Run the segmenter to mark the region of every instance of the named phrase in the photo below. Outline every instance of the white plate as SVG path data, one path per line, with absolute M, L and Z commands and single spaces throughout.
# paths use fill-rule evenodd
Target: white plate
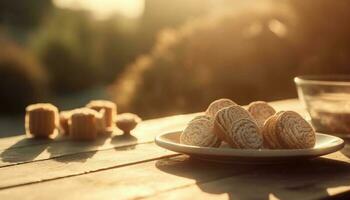
M 281 150 L 261 149 L 257 150 L 251 149 L 236 149 L 225 147 L 216 148 L 202 147 L 180 144 L 179 139 L 181 132 L 170 132 L 157 136 L 155 140 L 156 144 L 166 149 L 177 152 L 189 155 L 195 158 L 217 162 L 253 163 L 260 164 L 277 163 L 293 161 L 301 159 L 308 159 L 317 157 L 335 152 L 343 148 L 344 146 L 344 140 L 335 136 L 318 133 L 316 133 L 316 144 L 314 148 L 308 149 L 285 149 Z

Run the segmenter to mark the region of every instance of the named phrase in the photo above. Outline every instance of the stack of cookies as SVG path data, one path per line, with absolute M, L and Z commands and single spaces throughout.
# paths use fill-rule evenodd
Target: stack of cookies
M 58 108 L 52 104 L 42 103 L 34 104 L 27 106 L 26 111 L 25 123 L 26 133 L 34 137 L 50 137 L 54 135 L 54 133 L 58 132 L 75 140 L 93 140 L 100 136 L 113 131 L 118 120 L 116 119 L 117 115 L 117 108 L 116 104 L 110 101 L 102 100 L 95 100 L 88 103 L 85 107 L 72 110 L 58 112 Z M 141 120 L 137 115 L 129 113 L 120 119 L 118 124 L 129 133 Z
M 259 149 L 263 148 L 278 149 L 295 149 L 312 148 L 315 144 L 315 132 L 311 125 L 303 119 L 300 115 L 293 111 L 277 112 L 268 104 L 262 101 L 253 102 L 245 109 L 229 99 L 220 99 L 211 103 L 205 112 L 205 115 L 196 117 L 190 121 L 180 136 L 180 143 L 188 145 L 204 147 L 219 147 L 222 142 L 233 148 L 246 149 Z

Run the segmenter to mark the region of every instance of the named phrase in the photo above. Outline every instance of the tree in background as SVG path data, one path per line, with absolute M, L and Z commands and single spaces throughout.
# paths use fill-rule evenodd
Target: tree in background
M 230 12 L 206 17 L 191 22 L 176 30 L 163 31 L 152 49 L 148 54 L 141 56 L 127 68 L 121 79 L 117 79 L 111 90 L 120 108 L 126 110 L 138 113 L 146 118 L 179 113 L 201 111 L 214 99 L 222 97 L 228 97 L 241 104 L 245 104 L 255 100 L 274 100 L 296 96 L 293 77 L 299 74 L 316 73 L 350 73 L 340 62 L 349 57 L 346 52 L 343 57 L 335 56 L 340 51 L 345 52 L 350 49 L 350 45 L 342 45 L 343 41 L 347 44 L 347 37 L 337 37 L 350 34 L 347 28 L 338 28 L 339 33 L 332 35 L 323 14 L 330 9 L 334 19 L 343 18 L 347 9 L 340 9 L 340 13 L 337 13 L 337 6 L 347 6 L 342 3 L 332 7 L 335 2 L 329 3 L 322 3 L 319 9 L 311 3 L 280 1 L 249 1 L 246 6 L 233 7 Z M 311 70 L 304 64 L 315 58 L 322 60 L 328 60 L 327 66 L 316 61 Z M 329 37 L 322 37 L 322 42 L 318 39 L 320 35 L 325 35 Z M 323 48 L 319 49 L 317 44 L 322 44 Z M 331 64 L 336 63 L 338 68 Z M 319 10 L 311 12 L 315 8 Z
M 47 97 L 47 85 L 46 72 L 38 62 L 31 54 L 10 40 L 2 34 L 0 34 L 0 41 L 1 45 L 0 52 L 0 78 L 1 82 L 0 87 L 0 113 L 4 114 L 17 113 L 23 113 L 26 105 L 43 100 Z
M 96 31 L 94 23 L 89 18 L 88 13 L 82 12 L 63 10 L 55 10 L 55 11 L 32 37 L 30 42 L 33 50 L 42 62 L 49 74 L 49 76 L 53 90 L 59 93 L 78 91 L 92 86 L 98 83 L 101 68 L 98 65 L 96 55 L 94 51 L 95 43 Z
M 43 18 L 53 7 L 52 1 L 48 0 L 24 0 L 26 1 L 18 0 L 0 0 L 0 24 L 10 30 L 12 35 L 16 39 L 21 41 L 25 41 L 28 31 L 32 30 L 41 24 Z

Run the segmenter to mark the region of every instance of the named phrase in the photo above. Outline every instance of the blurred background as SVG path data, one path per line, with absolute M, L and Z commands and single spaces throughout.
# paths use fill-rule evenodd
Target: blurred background
M 319 0 L 316 5 L 314 1 L 292 0 L 179 0 L 173 1 L 155 0 L 1 0 L 0 8 L 0 137 L 23 133 L 23 118 L 26 105 L 37 102 L 52 102 L 62 110 L 82 106 L 92 99 L 109 99 L 118 103 L 118 112 L 133 112 L 146 119 L 175 114 L 203 111 L 211 101 L 223 97 L 230 98 L 240 104 L 245 104 L 255 100 L 264 100 L 269 101 L 297 97 L 292 77 L 303 74 L 350 74 L 350 27 L 348 23 L 350 16 L 350 0 Z

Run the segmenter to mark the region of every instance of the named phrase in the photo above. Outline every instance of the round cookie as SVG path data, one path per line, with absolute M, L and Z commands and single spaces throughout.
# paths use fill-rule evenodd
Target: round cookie
M 281 149 L 284 147 L 279 143 L 281 143 L 278 139 L 277 135 L 276 134 L 276 123 L 278 119 L 278 118 L 283 111 L 280 112 L 268 118 L 264 124 L 264 126 L 262 129 L 262 133 L 264 145 L 265 148 L 274 149 Z
M 204 118 L 199 118 L 201 119 L 192 120 L 184 130 L 181 135 L 180 138 L 180 143 L 188 145 L 204 147 L 217 147 L 219 146 L 221 142 L 213 132 L 213 120 L 209 120 Z
M 268 118 L 276 113 L 275 109 L 272 107 L 267 103 L 263 101 L 256 101 L 249 104 L 247 109 L 248 111 L 256 121 L 259 128 L 263 128 L 265 122 Z
M 314 147 L 316 140 L 315 132 L 311 125 L 301 116 L 297 113 L 293 111 L 287 111 L 280 114 L 277 121 L 276 128 L 276 136 L 280 139 L 281 143 L 284 148 L 293 149 L 301 149 L 310 148 Z
M 214 101 L 209 105 L 205 113 L 209 116 L 211 117 L 215 117 L 216 113 L 223 108 L 228 107 L 233 105 L 237 105 L 236 103 L 231 100 L 226 98 L 222 98 Z
M 234 148 L 251 149 L 257 149 L 262 148 L 263 144 L 263 139 L 259 128 L 255 122 L 249 119 L 244 118 L 234 122 L 231 127 L 227 132 L 227 136 L 228 135 L 230 139 L 228 142 L 229 145 Z
M 140 117 L 138 115 L 131 113 L 122 113 L 124 114 L 119 114 L 117 119 L 116 122 L 117 127 L 121 130 L 126 134 L 130 134 L 130 133 L 137 125 L 139 123 L 142 121 Z
M 217 113 L 214 120 L 214 132 L 221 140 L 226 141 L 231 139 L 226 137 L 228 137 L 227 132 L 230 127 L 231 129 L 232 124 L 236 121 L 242 119 L 249 119 L 253 121 L 254 121 L 251 115 L 242 107 L 238 105 L 234 105 L 222 109 L 219 111 Z

